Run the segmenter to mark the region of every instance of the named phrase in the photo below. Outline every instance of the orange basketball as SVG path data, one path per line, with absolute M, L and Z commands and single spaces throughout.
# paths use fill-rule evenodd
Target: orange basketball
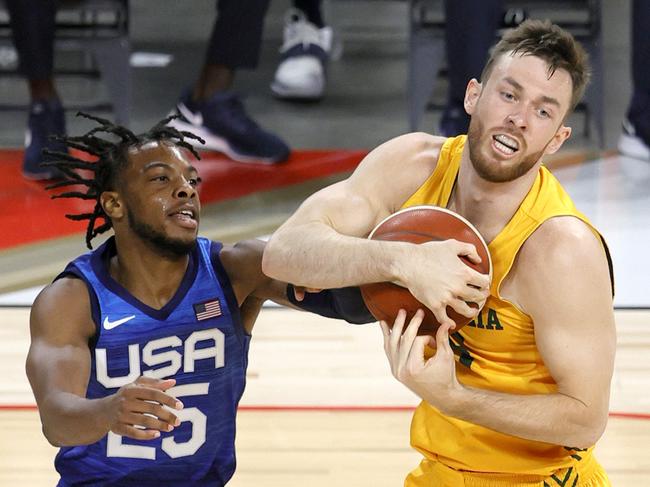
M 414 244 L 420 244 L 425 242 L 452 239 L 473 244 L 482 260 L 481 264 L 477 265 L 462 257 L 465 263 L 479 272 L 492 276 L 492 263 L 486 243 L 476 228 L 463 217 L 447 209 L 434 206 L 416 206 L 399 211 L 379 223 L 369 236 L 370 239 L 410 242 Z M 389 282 L 368 284 L 361 286 L 362 295 L 368 309 L 377 320 L 384 320 L 391 326 L 400 308 L 407 311 L 407 322 L 420 307 L 425 313 L 425 317 L 419 329 L 419 334 L 434 334 L 440 324 L 431 311 L 423 305 L 405 288 Z M 471 321 L 448 306 L 446 311 L 448 316 L 456 322 L 456 331 Z M 477 303 L 470 303 L 472 307 L 477 307 Z

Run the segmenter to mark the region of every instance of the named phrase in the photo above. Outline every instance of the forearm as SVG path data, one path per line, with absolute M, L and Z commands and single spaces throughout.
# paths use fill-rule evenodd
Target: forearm
M 281 228 L 270 240 L 264 252 L 263 265 L 263 272 L 273 278 L 300 286 L 319 288 L 337 288 L 375 282 L 394 281 L 398 280 L 396 262 L 408 243 L 377 241 L 343 235 L 323 223 L 310 223 L 290 228 Z
M 588 448 L 596 442 L 604 430 L 607 419 L 607 410 L 601 411 L 567 395 L 561 393 L 526 395 L 517 395 L 484 390 L 465 386 L 460 386 L 452 391 L 443 402 L 439 397 L 430 397 L 430 403 L 437 407 L 445 414 L 504 433 L 523 438 L 576 448 Z
M 45 397 L 39 404 L 39 408 L 44 434 L 50 443 L 55 446 L 68 446 L 89 444 L 97 441 L 107 434 L 109 430 L 109 422 L 103 411 L 106 398 L 96 399 L 87 399 L 68 392 L 57 392 Z
M 377 321 L 369 311 L 364 301 L 359 288 L 355 287 L 338 288 L 326 290 L 316 293 L 306 292 L 301 302 L 295 298 L 293 285 L 287 285 L 287 297 L 291 304 L 297 308 L 327 317 L 338 319 L 343 319 L 349 323 L 358 324 L 372 323 Z

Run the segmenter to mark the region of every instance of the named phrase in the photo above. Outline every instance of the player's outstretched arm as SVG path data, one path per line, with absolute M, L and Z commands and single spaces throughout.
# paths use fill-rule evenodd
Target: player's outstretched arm
M 577 448 L 591 447 L 603 433 L 607 421 L 610 389 L 616 342 L 609 269 L 603 248 L 598 239 L 585 224 L 572 217 L 562 217 L 548 221 L 528 240 L 519 257 L 515 280 L 517 304 L 533 318 L 537 345 L 546 366 L 557 384 L 557 389 L 548 394 L 514 395 L 464 386 L 456 380 L 454 356 L 448 340 L 448 328 L 441 327 L 436 338 L 438 348 L 436 354 L 428 360 L 424 361 L 424 348 L 430 337 L 416 337 L 420 316 L 413 318 L 401 340 L 399 333 L 404 324 L 404 316 L 399 317 L 392 331 L 383 324 L 385 348 L 394 375 L 422 398 L 446 414 L 514 436 Z
M 431 137 L 423 134 L 408 134 L 385 143 L 368 154 L 349 178 L 326 188 L 309 197 L 291 217 L 274 233 L 266 249 L 263 262 L 264 272 L 271 277 L 301 286 L 316 288 L 332 288 L 369 282 L 394 280 L 396 272 L 394 268 L 395 255 L 404 244 L 370 241 L 365 239 L 377 223 L 398 209 L 426 178 L 434 167 L 439 147 Z
M 321 290 L 296 288 L 283 282 L 272 279 L 262 273 L 261 266 L 262 256 L 266 243 L 256 238 L 239 242 L 232 246 L 223 246 L 220 257 L 229 276 L 236 297 L 241 310 L 242 321 L 246 330 L 250 333 L 263 302 L 268 299 L 285 306 L 308 311 L 325 316 L 345 320 L 351 323 L 366 323 L 375 321 L 365 306 L 358 288 L 350 288 L 330 290 Z
M 367 240 L 367 236 L 377 223 L 397 210 L 434 171 L 442 140 L 423 134 L 409 134 L 389 141 L 373 151 L 365 158 L 351 177 L 318 192 L 306 200 L 292 217 L 274 233 L 264 253 L 263 266 L 264 273 L 279 280 L 310 288 L 339 288 L 374 282 L 390 281 L 407 287 L 444 322 L 446 306 L 465 301 L 482 301 L 489 280 L 460 262 L 458 255 L 465 255 L 477 262 L 478 256 L 473 246 L 453 241 L 435 242 L 420 245 L 398 242 Z M 483 292 L 479 297 L 473 286 L 481 288 Z
M 89 344 L 95 333 L 95 328 L 90 315 L 90 305 L 87 288 L 81 280 L 72 278 L 63 278 L 48 286 L 38 297 L 33 305 L 30 319 L 31 343 L 26 364 L 27 374 L 37 402 L 45 436 L 52 445 L 61 446 L 88 444 L 99 440 L 110 431 L 137 439 L 148 439 L 158 437 L 161 431 L 170 431 L 177 422 L 177 417 L 162 406 L 180 409 L 182 404 L 164 392 L 175 384 L 174 380 L 160 380 L 141 377 L 134 382 L 119 389 L 116 393 L 101 399 L 86 399 L 86 389 L 90 375 L 91 355 Z
M 252 332 L 253 327 L 264 301 L 269 300 L 288 306 L 292 306 L 287 297 L 286 292 L 287 284 L 268 277 L 262 271 L 262 257 L 266 242 L 256 239 L 250 239 L 238 242 L 233 245 L 225 245 L 220 252 L 220 259 L 228 276 L 239 307 L 243 326 L 248 333 Z

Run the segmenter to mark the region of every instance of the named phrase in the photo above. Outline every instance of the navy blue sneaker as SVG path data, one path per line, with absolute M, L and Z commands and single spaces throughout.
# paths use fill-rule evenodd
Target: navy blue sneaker
M 286 143 L 275 135 L 264 130 L 253 120 L 248 116 L 240 99 L 235 93 L 229 91 L 216 93 L 209 100 L 201 102 L 194 102 L 189 91 L 177 103 L 176 111 L 180 117 L 171 121 L 170 125 L 180 130 L 185 130 L 197 135 L 205 140 L 205 146 L 197 141 L 187 140 L 199 149 L 204 148 L 220 152 L 237 161 L 242 162 L 273 164 L 284 161 L 288 158 L 290 150 Z
M 54 167 L 41 167 L 40 163 L 47 159 L 43 154 L 43 149 L 67 153 L 67 146 L 61 142 L 50 140 L 49 135 L 66 135 L 64 111 L 60 101 L 56 100 L 35 100 L 31 104 L 25 140 L 25 149 L 22 172 L 26 178 L 34 180 L 60 179 L 64 175 Z

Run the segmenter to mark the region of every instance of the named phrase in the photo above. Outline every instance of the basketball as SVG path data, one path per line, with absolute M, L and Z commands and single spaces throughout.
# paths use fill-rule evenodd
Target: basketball
M 466 264 L 481 273 L 492 276 L 492 263 L 486 243 L 476 228 L 463 217 L 447 209 L 433 206 L 416 206 L 399 211 L 380 222 L 370 234 L 368 238 L 378 240 L 401 241 L 415 244 L 452 239 L 473 244 L 482 260 L 480 264 L 475 264 L 465 257 L 460 257 Z M 418 333 L 434 335 L 440 324 L 431 311 L 422 304 L 405 288 L 389 282 L 363 284 L 361 291 L 365 304 L 376 319 L 386 321 L 391 327 L 400 308 L 407 311 L 407 323 L 419 308 L 423 309 L 425 316 Z M 461 315 L 448 306 L 447 314 L 456 324 L 456 331 L 470 322 L 469 318 Z M 469 303 L 473 307 L 478 307 L 477 303 Z

